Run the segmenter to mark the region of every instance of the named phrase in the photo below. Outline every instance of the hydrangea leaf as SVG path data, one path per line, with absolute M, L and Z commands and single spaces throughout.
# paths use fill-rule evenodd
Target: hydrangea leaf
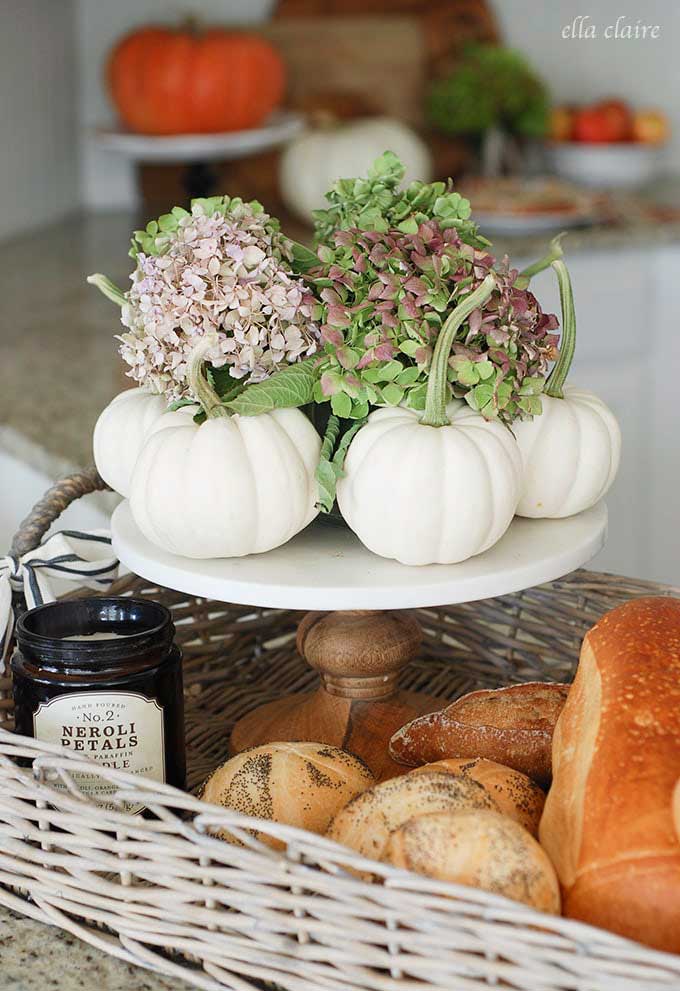
M 310 358 L 280 370 L 267 379 L 247 386 L 238 397 L 224 404 L 233 412 L 245 416 L 255 416 L 280 408 L 300 407 L 314 401 L 314 385 L 317 379 L 316 359 Z

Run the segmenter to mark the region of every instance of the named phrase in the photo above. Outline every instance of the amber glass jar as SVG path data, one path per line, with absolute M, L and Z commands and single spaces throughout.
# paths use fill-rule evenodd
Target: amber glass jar
M 12 659 L 16 732 L 53 744 L 107 766 L 184 788 L 185 784 L 185 754 L 181 654 L 174 642 L 174 627 L 169 610 L 151 600 L 91 597 L 50 603 L 25 612 L 16 625 L 16 651 Z M 79 787 L 102 805 L 115 789 L 98 775 L 77 773 Z

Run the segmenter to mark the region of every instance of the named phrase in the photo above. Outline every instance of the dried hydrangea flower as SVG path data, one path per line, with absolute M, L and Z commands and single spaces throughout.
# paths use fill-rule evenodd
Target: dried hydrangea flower
M 489 251 L 463 242 L 455 228 L 442 228 L 435 219 L 421 223 L 415 233 L 350 230 L 336 231 L 332 244 L 317 249 L 321 264 L 309 273 L 325 306 L 321 331 L 325 354 L 315 398 L 319 402 L 330 400 L 335 415 L 358 418 L 365 416 L 370 405 L 404 403 L 414 409 L 424 408 L 428 372 L 434 344 L 443 322 L 461 293 L 475 289 L 492 270 L 497 286 L 483 307 L 473 312 L 456 336 L 449 364 L 451 391 L 488 417 L 498 417 L 509 423 L 516 417 L 540 412 L 540 395 L 550 360 L 556 355 L 558 321 L 554 314 L 544 314 L 535 296 L 518 282 L 518 274 L 505 260 L 499 266 Z
M 207 356 L 213 368 L 226 367 L 232 380 L 261 381 L 278 369 L 316 352 L 320 333 L 314 319 L 320 309 L 311 291 L 291 269 L 291 246 L 279 232 L 278 223 L 264 212 L 260 204 L 222 197 L 193 201 L 191 213 L 179 207 L 135 234 L 131 253 L 137 264 L 131 276 L 132 285 L 122 301 L 121 319 L 126 331 L 120 335 L 120 353 L 130 368 L 129 377 L 174 401 L 191 397 L 186 370 L 190 353 L 199 338 L 216 332 L 218 343 Z

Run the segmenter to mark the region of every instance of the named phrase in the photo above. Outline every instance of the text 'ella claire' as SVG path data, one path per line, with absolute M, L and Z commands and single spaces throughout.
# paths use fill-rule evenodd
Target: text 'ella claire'
M 563 26 L 561 35 L 564 40 L 592 40 L 601 37 L 607 40 L 657 40 L 661 34 L 661 25 L 646 24 L 639 19 L 634 22 L 628 19 L 625 15 L 621 15 L 613 22 L 603 28 L 596 24 L 589 15 L 578 15 L 573 18 L 572 22 Z

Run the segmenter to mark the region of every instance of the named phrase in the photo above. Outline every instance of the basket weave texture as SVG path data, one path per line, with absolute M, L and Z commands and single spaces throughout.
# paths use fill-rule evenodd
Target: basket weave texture
M 92 765 L 55 748 L 12 733 L 10 682 L 5 676 L 0 687 L 0 904 L 64 929 L 126 961 L 182 978 L 199 988 L 251 991 L 267 981 L 290 991 L 468 991 L 492 987 L 539 991 L 634 991 L 680 987 L 680 957 L 659 953 L 580 923 L 539 913 L 512 901 L 467 887 L 437 882 L 364 859 L 318 836 L 202 803 L 189 793 L 97 765 L 99 774 L 115 785 L 122 811 L 103 811 L 81 793 L 71 773 Z M 426 633 L 421 656 L 404 674 L 403 685 L 450 699 L 470 690 L 529 680 L 565 680 L 573 674 L 583 634 L 604 612 L 631 597 L 646 594 L 679 594 L 666 586 L 580 570 L 559 581 L 497 599 L 415 612 Z M 189 784 L 194 789 L 225 755 L 232 723 L 257 705 L 284 694 L 313 689 L 316 677 L 295 652 L 294 635 L 300 613 L 207 602 L 129 577 L 114 586 L 113 593 L 151 596 L 171 608 L 184 654 Z M 35 546 L 53 519 L 73 499 L 104 484 L 89 472 L 59 483 L 21 527 L 14 550 Z M 248 830 L 253 827 L 285 843 L 282 853 L 260 844 Z M 147 819 L 124 812 L 122 802 L 144 803 L 156 817 Z M 230 845 L 210 834 L 228 829 L 243 845 Z M 365 882 L 347 868 L 372 872 L 378 882 Z

